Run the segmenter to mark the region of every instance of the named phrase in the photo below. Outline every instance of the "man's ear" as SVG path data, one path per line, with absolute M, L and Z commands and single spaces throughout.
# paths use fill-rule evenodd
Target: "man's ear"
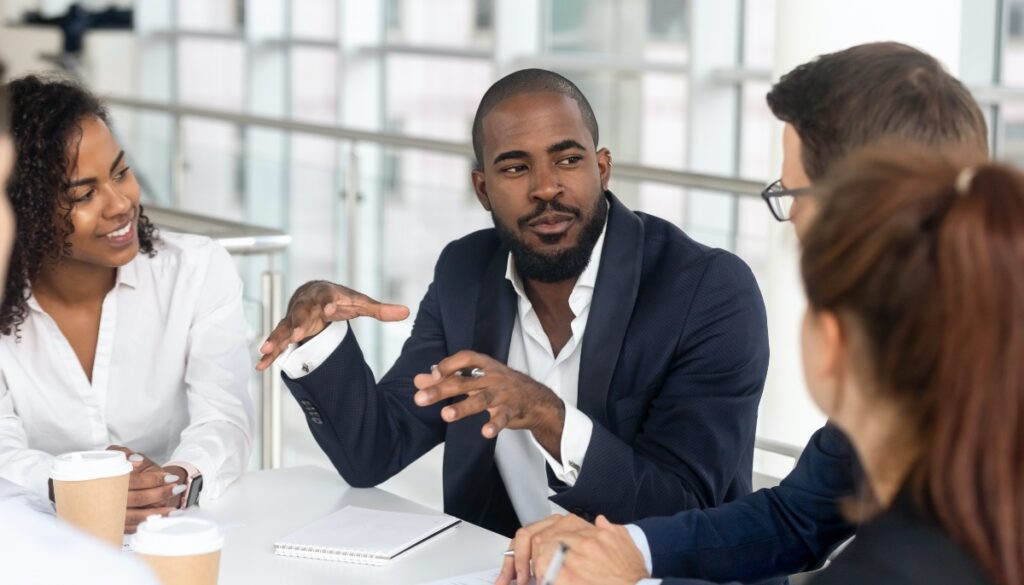
M 489 212 L 492 210 L 486 188 L 486 182 L 483 171 L 478 169 L 474 169 L 471 174 L 471 178 L 475 192 L 479 202 L 485 210 Z
M 612 158 L 610 151 L 606 148 L 602 148 L 597 151 L 597 160 L 601 182 L 602 191 L 607 191 L 611 176 Z

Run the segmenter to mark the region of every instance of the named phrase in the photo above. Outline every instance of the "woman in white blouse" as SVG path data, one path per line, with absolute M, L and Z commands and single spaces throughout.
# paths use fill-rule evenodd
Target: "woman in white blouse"
M 19 153 L 8 191 L 17 219 L 17 233 L 0 316 L 0 477 L 45 494 L 49 469 L 54 455 L 73 450 L 119 448 L 128 452 L 136 467 L 131 477 L 126 531 L 130 532 L 151 513 L 163 514 L 195 502 L 201 489 L 204 498 L 215 497 L 246 469 L 252 444 L 254 411 L 248 388 L 250 359 L 246 345 L 241 282 L 226 251 L 207 238 L 174 234 L 158 235 L 141 209 L 138 184 L 108 127 L 108 115 L 97 99 L 75 84 L 30 76 L 8 83 L 13 136 Z

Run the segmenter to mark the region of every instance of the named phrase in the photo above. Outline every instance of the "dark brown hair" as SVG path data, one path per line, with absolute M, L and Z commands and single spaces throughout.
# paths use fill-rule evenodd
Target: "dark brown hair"
M 775 117 L 794 126 L 802 144 L 801 158 L 807 176 L 815 182 L 823 178 L 833 165 L 855 151 L 885 139 L 941 150 L 961 157 L 968 155 L 979 161 L 988 159 L 987 130 L 982 112 L 966 87 L 947 72 L 934 57 L 907 45 L 893 42 L 860 44 L 842 51 L 823 55 L 786 73 L 767 95 L 767 102 Z
M 820 210 L 804 241 L 802 272 L 809 304 L 815 310 L 827 310 L 854 322 L 863 339 L 868 371 L 877 395 L 900 406 L 907 426 L 922 449 L 906 487 L 917 502 L 931 510 L 948 534 L 965 548 L 997 583 L 1024 585 L 1024 176 L 1009 167 L 990 164 L 965 171 L 944 157 L 902 151 L 870 150 L 853 156 L 822 184 Z
M 7 92 L 11 121 L 10 130 L 15 142 L 17 157 L 7 191 L 16 219 L 16 235 L 2 301 L 0 301 L 0 335 L 16 334 L 27 315 L 31 283 L 38 277 L 46 263 L 59 260 L 70 255 L 69 235 L 75 230 L 70 218 L 73 204 L 70 199 L 67 172 L 76 156 L 82 133 L 82 121 L 94 116 L 110 126 L 108 113 L 102 103 L 86 89 L 71 80 L 30 75 L 8 82 L 0 91 Z M 154 242 L 159 238 L 155 229 L 141 207 L 137 225 L 140 253 L 155 255 Z

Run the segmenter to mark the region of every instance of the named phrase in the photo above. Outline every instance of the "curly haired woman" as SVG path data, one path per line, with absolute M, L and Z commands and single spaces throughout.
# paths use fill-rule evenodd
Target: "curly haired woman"
M 135 466 L 130 485 L 126 531 L 131 532 L 148 514 L 165 514 L 195 502 L 199 492 L 214 497 L 247 468 L 255 414 L 248 389 L 249 355 L 246 347 L 241 282 L 226 251 L 207 238 L 176 234 L 158 235 L 141 208 L 139 187 L 124 153 L 109 130 L 109 116 L 97 98 L 73 83 L 30 76 L 8 83 L 12 133 L 18 154 L 8 191 L 18 225 L 0 316 L 0 477 L 45 494 L 52 456 L 72 450 L 116 448 L 126 451 Z

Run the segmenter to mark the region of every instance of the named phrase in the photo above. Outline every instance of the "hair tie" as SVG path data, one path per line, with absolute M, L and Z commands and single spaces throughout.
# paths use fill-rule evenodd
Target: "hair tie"
M 955 188 L 958 196 L 965 197 L 969 195 L 971 184 L 978 171 L 977 167 L 965 167 L 958 174 L 955 181 Z

